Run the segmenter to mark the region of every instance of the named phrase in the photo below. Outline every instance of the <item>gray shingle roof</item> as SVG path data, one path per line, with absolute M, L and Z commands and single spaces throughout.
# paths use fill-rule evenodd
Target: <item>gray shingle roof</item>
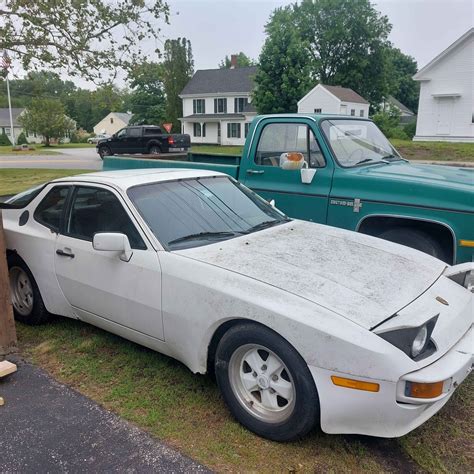
M 0 108 L 0 127 L 10 127 L 10 123 L 9 110 L 8 108 Z M 18 127 L 20 125 L 17 120 L 19 115 L 26 109 L 23 108 L 12 108 L 12 111 L 13 125 Z
M 257 71 L 257 66 L 243 67 L 232 69 L 223 69 L 201 70 L 197 71 L 184 88 L 180 95 L 208 94 L 217 93 L 229 93 L 234 92 L 251 93 L 254 87 L 254 77 Z
M 115 112 L 111 112 L 118 117 L 128 125 L 128 124 L 131 119 L 133 115 L 134 114 Z
M 411 115 L 415 115 L 413 111 L 412 111 L 402 103 L 392 96 L 389 96 L 388 98 L 388 102 L 400 109 L 400 111 L 406 114 Z
M 321 84 L 324 88 L 334 95 L 342 101 L 366 104 L 369 104 L 369 102 L 353 90 L 349 88 L 345 88 L 340 86 L 333 86 Z

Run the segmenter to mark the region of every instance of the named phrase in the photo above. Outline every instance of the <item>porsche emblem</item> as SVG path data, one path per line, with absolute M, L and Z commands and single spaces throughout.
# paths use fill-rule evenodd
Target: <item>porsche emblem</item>
M 437 295 L 436 300 L 439 302 L 444 305 L 449 306 L 449 303 L 443 298 L 439 296 L 438 297 Z

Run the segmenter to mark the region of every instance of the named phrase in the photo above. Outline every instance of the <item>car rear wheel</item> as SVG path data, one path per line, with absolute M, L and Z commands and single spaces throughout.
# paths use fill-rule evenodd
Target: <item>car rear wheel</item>
M 99 154 L 102 160 L 106 156 L 112 156 L 113 154 L 111 150 L 108 146 L 101 146 L 99 149 Z
M 440 243 L 434 238 L 427 233 L 420 230 L 401 227 L 387 230 L 378 236 L 379 238 L 410 247 L 430 255 L 448 263 L 453 263 L 448 261 L 447 253 Z
M 153 146 L 150 146 L 148 153 L 154 155 L 160 154 L 161 152 L 161 151 L 160 147 L 156 145 L 151 145 Z
M 16 256 L 9 256 L 8 259 L 10 290 L 15 319 L 23 323 L 33 325 L 37 325 L 46 322 L 50 316 L 45 306 L 37 285 L 30 271 L 24 262 Z
M 244 426 L 261 436 L 278 441 L 288 441 L 302 437 L 313 428 L 319 416 L 319 400 L 314 382 L 306 363 L 292 346 L 275 332 L 257 324 L 249 323 L 233 327 L 223 336 L 217 348 L 215 362 L 216 378 L 224 399 L 235 418 Z

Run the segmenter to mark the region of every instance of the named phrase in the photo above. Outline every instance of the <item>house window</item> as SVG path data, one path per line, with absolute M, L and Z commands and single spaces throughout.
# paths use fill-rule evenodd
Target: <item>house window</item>
M 243 112 L 245 107 L 248 103 L 248 98 L 235 98 L 234 101 L 234 111 L 235 113 L 239 113 Z
M 322 109 L 320 108 L 315 108 L 314 111 L 314 113 L 318 114 L 322 113 Z
M 250 127 L 251 123 L 250 122 L 246 122 L 248 123 L 245 123 L 244 130 L 245 138 L 246 138 L 249 132 Z
M 111 117 L 110 119 L 110 123 L 113 124 L 114 123 L 114 119 Z
M 364 111 L 362 108 L 360 111 L 360 117 L 364 117 Z
M 356 113 L 355 109 L 351 109 L 351 116 L 355 116 L 355 111 Z
M 193 136 L 196 137 L 205 137 L 206 135 L 206 124 L 202 124 L 202 127 L 200 123 L 194 123 L 193 126 Z
M 227 113 L 227 98 L 217 98 L 215 99 L 214 100 L 214 113 Z
M 204 114 L 205 112 L 205 100 L 203 99 L 194 99 L 193 102 L 193 113 L 196 114 Z
M 227 137 L 230 138 L 241 138 L 241 124 L 239 123 L 228 123 L 227 126 Z
M 11 133 L 11 129 L 9 128 L 8 128 L 3 129 L 5 130 L 5 133 L 8 137 Z

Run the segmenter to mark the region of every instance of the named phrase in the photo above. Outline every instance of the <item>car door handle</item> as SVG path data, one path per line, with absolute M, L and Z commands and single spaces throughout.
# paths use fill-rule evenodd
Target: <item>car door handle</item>
M 56 252 L 57 255 L 61 256 L 70 257 L 68 258 L 73 258 L 76 256 L 71 252 L 67 252 L 63 250 L 59 249 L 57 249 Z
M 264 174 L 264 170 L 256 170 L 248 169 L 247 172 L 247 174 L 257 174 L 259 175 Z

